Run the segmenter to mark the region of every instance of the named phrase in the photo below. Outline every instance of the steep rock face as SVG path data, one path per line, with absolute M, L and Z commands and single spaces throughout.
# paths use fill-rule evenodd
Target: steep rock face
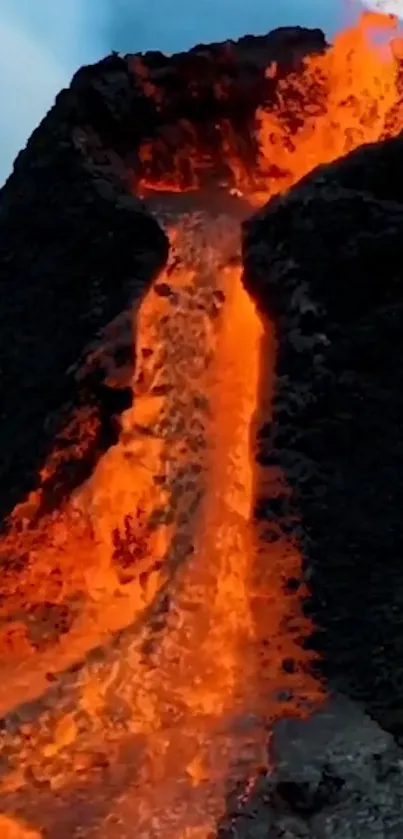
M 112 415 L 130 404 L 130 390 L 106 388 L 105 374 L 97 363 L 79 376 L 78 372 L 86 350 L 112 318 L 139 301 L 167 257 L 168 246 L 166 236 L 138 199 L 131 195 L 124 181 L 124 167 L 118 155 L 104 149 L 102 162 L 97 168 L 81 144 L 82 125 L 95 146 L 100 145 L 83 101 L 74 90 L 64 91 L 16 161 L 15 169 L 0 194 L 0 278 L 2 297 L 0 316 L 0 487 L 0 520 L 39 483 L 39 471 L 54 449 L 62 453 L 43 477 L 43 503 L 47 506 L 60 503 L 60 494 L 83 478 L 102 449 L 113 439 Z M 131 322 L 124 335 L 120 330 L 121 354 L 127 362 L 132 356 Z
M 401 613 L 403 605 L 403 531 L 401 511 L 403 500 L 403 374 L 400 359 L 403 349 L 403 178 L 401 166 L 403 141 L 401 137 L 376 145 L 366 146 L 329 166 L 320 167 L 285 195 L 274 200 L 244 226 L 245 283 L 263 312 L 275 318 L 278 333 L 277 386 L 273 424 L 261 430 L 259 456 L 264 462 L 276 461 L 284 468 L 294 493 L 290 509 L 301 521 L 294 531 L 302 550 L 312 595 L 305 606 L 317 626 L 310 643 L 324 657 L 320 667 L 332 684 L 361 700 L 391 729 L 398 730 L 401 723 L 391 711 L 402 704 L 403 688 Z M 262 352 L 262 389 L 264 385 L 265 358 Z

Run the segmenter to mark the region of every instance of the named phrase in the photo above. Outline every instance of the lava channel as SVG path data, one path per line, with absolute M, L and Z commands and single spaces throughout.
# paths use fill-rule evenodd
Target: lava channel
M 138 318 L 138 357 L 133 406 L 124 417 L 120 442 L 104 456 L 92 478 L 72 502 L 90 522 L 99 560 L 90 583 L 97 620 L 122 599 L 121 627 L 73 666 L 59 673 L 52 687 L 8 717 L 2 741 L 9 757 L 2 775 L 3 810 L 22 812 L 29 823 L 63 839 L 83 830 L 86 837 L 128 836 L 135 826 L 137 836 L 207 836 L 224 812 L 228 791 L 244 783 L 266 764 L 268 726 L 285 708 L 303 708 L 320 699 L 321 689 L 309 673 L 308 655 L 297 648 L 295 636 L 309 630 L 294 599 L 283 592 L 286 577 L 300 572 L 297 546 L 278 542 L 275 550 L 259 548 L 253 514 L 256 475 L 253 435 L 258 396 L 262 324 L 241 282 L 238 220 L 225 216 L 211 220 L 196 211 L 171 230 L 171 262 L 143 303 Z M 123 589 L 136 587 L 137 601 L 127 595 L 132 607 L 129 621 Z M 299 661 L 294 673 L 283 670 L 285 657 Z M 273 492 L 278 493 L 278 476 L 267 475 L 266 486 L 273 480 Z M 287 635 L 283 628 L 292 615 L 295 629 Z M 262 643 L 266 650 L 264 666 L 261 657 Z

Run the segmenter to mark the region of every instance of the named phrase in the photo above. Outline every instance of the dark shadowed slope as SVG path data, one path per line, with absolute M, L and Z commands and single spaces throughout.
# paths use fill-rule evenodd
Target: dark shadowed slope
M 403 695 L 403 570 L 402 559 L 403 537 L 403 369 L 400 361 L 403 350 L 403 139 L 398 138 L 366 146 L 328 166 L 319 168 L 283 196 L 275 199 L 244 225 L 245 283 L 264 313 L 275 317 L 279 342 L 275 420 L 272 426 L 262 429 L 262 459 L 280 461 L 293 488 L 293 509 L 302 520 L 298 532 L 312 595 L 306 605 L 318 627 L 310 644 L 323 655 L 322 668 L 330 684 L 360 699 L 392 729 L 396 723 L 392 710 L 401 706 Z

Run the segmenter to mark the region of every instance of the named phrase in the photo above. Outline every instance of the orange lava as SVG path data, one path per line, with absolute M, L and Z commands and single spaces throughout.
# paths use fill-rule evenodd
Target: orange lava
M 259 169 L 264 177 L 275 164 L 277 176 L 268 194 L 283 191 L 320 164 L 327 163 L 346 154 L 364 143 L 375 142 L 387 136 L 397 135 L 402 129 L 403 121 L 398 83 L 397 62 L 399 40 L 387 38 L 397 29 L 397 18 L 368 11 L 362 15 L 357 25 L 337 35 L 333 45 L 324 55 L 311 57 L 305 61 L 303 72 L 291 75 L 279 82 L 276 105 L 272 112 L 258 111 L 260 156 Z
M 36 830 L 32 830 L 28 827 L 24 826 L 21 822 L 9 817 L 0 815 L 0 836 L 4 839 L 42 839 L 42 837 Z
M 215 218 L 193 212 L 170 228 L 172 251 L 169 263 L 132 321 L 137 354 L 132 408 L 123 415 L 120 441 L 103 456 L 89 481 L 59 510 L 29 529 L 26 504 L 15 510 L 14 527 L 0 547 L 3 560 L 20 560 L 20 568 L 6 570 L 1 585 L 4 598 L 0 603 L 0 707 L 3 714 L 23 700 L 36 699 L 28 730 L 0 777 L 0 795 L 21 789 L 29 796 L 33 776 L 58 793 L 76 789 L 77 777 L 88 791 L 88 807 L 95 806 L 96 786 L 91 768 L 107 758 L 109 775 L 100 782 L 104 811 L 80 835 L 94 839 L 118 838 L 117 825 L 129 825 L 139 839 L 166 835 L 168 839 L 206 839 L 225 810 L 227 788 L 251 778 L 266 764 L 267 729 L 274 717 L 291 712 L 306 713 L 322 697 L 322 687 L 311 674 L 309 654 L 298 643 L 312 628 L 301 612 L 302 586 L 296 594 L 285 594 L 285 581 L 302 573 L 298 545 L 284 537 L 266 542 L 252 514 L 258 493 L 264 487 L 266 498 L 290 492 L 276 469 L 258 470 L 254 458 L 254 433 L 261 422 L 270 420 L 276 349 L 269 327 L 265 329 L 241 283 L 238 220 L 225 215 Z M 253 185 L 241 160 L 234 158 L 232 137 L 223 140 L 235 184 L 253 205 L 296 182 L 303 174 L 365 142 L 396 133 L 403 127 L 397 78 L 398 49 L 371 37 L 375 26 L 394 32 L 394 18 L 365 14 L 355 28 L 340 34 L 327 54 L 307 60 L 303 71 L 279 82 L 274 110 L 256 114 L 260 152 Z M 50 677 L 60 687 L 51 713 L 40 705 Z M 122 752 L 127 756 L 128 774 L 117 795 L 108 795 L 107 784 L 121 777 Z M 38 804 L 38 819 L 31 836 L 40 835 L 46 807 Z M 189 188 L 198 187 L 199 169 L 190 162 Z M 51 817 L 57 839 L 74 835 Z M 62 631 L 56 624 L 64 609 L 68 619 Z M 43 472 L 44 479 L 57 461 L 56 454 Z M 292 673 L 283 668 L 284 659 L 293 660 Z M 266 378 L 262 393 L 262 359 Z

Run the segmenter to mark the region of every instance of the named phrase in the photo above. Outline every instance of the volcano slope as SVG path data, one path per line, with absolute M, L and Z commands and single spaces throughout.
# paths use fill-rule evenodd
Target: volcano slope
M 124 392 L 132 404 L 120 417 L 120 432 L 81 486 L 65 487 L 62 504 L 30 528 L 27 505 L 17 506 L 17 544 L 0 543 L 20 561 L 3 565 L 1 600 L 0 761 L 0 829 L 23 818 L 42 839 L 122 839 L 211 836 L 221 816 L 267 768 L 267 734 L 284 714 L 306 715 L 323 697 L 323 687 L 310 668 L 313 656 L 306 641 L 313 626 L 299 608 L 306 589 L 302 581 L 300 543 L 307 554 L 305 519 L 298 502 L 321 465 L 303 455 L 295 463 L 276 461 L 270 434 L 282 444 L 290 429 L 288 398 L 297 398 L 297 432 L 303 434 L 312 401 L 327 417 L 323 394 L 333 398 L 333 374 L 319 354 L 342 366 L 343 347 L 365 331 L 365 318 L 383 311 L 382 294 L 361 313 L 361 294 L 349 320 L 337 294 L 312 319 L 324 352 L 314 353 L 319 386 L 309 365 L 298 366 L 301 335 L 287 328 L 287 315 L 301 304 L 309 329 L 309 305 L 298 273 L 288 296 L 279 285 L 279 301 L 258 291 L 266 275 L 278 286 L 270 262 L 277 239 L 263 241 L 265 213 L 245 226 L 245 286 L 240 281 L 239 222 L 265 184 L 265 197 L 295 183 L 311 166 L 361 142 L 395 132 L 400 118 L 396 61 L 363 47 L 362 33 L 347 33 L 325 54 L 322 33 L 286 30 L 259 41 L 254 58 L 252 39 L 193 50 L 182 56 L 114 56 L 78 72 L 18 162 L 6 195 L 17 208 L 29 160 L 35 172 L 32 208 L 45 171 L 57 182 L 59 171 L 69 174 L 70 149 L 78 163 L 76 184 L 79 204 L 66 214 L 79 220 L 74 232 L 82 243 L 87 203 L 79 181 L 105 196 L 105 177 L 112 166 L 115 191 L 123 188 L 123 205 L 140 208 L 126 192 L 137 187 L 170 237 L 170 261 L 131 317 L 138 364 Z M 90 249 L 100 266 L 132 267 L 131 232 L 136 251 L 149 243 L 116 214 L 101 201 L 103 250 Z M 375 225 L 371 208 L 394 205 L 398 230 L 399 202 L 362 195 L 358 188 L 328 186 L 347 200 L 328 200 L 337 211 L 329 226 L 348 251 L 341 210 L 358 204 L 367 230 Z M 281 375 L 291 359 L 291 380 L 279 379 L 276 423 L 270 422 L 275 350 L 270 324 L 262 337 L 262 324 L 246 287 L 282 328 L 278 370 Z M 301 220 L 277 215 L 279 208 L 292 206 L 294 192 L 272 204 L 267 215 L 280 220 L 273 230 L 287 261 L 275 263 L 286 279 L 293 264 L 286 258 Z M 276 111 L 268 106 L 277 81 L 269 61 L 279 59 L 285 42 L 288 65 L 295 68 L 306 48 L 316 52 L 315 60 L 291 75 L 289 99 L 279 81 Z M 113 272 L 108 273 L 101 322 L 128 300 L 116 300 Z M 67 320 L 53 321 L 52 336 L 74 324 L 74 311 L 81 311 L 79 295 Z M 326 269 L 329 253 L 318 250 L 312 223 L 309 253 Z M 69 337 L 72 361 L 93 330 Z M 157 260 L 166 256 L 167 240 L 148 215 L 160 249 Z M 259 437 L 261 469 L 254 462 L 255 431 L 267 418 Z M 351 369 L 358 386 L 343 385 L 350 398 L 367 378 Z M 254 111 L 261 102 L 268 107 L 259 133 Z M 253 819 L 249 828 L 268 836 L 267 821 Z M 249 166 L 263 164 L 258 191 Z M 91 263 L 78 262 L 78 278 L 91 272 Z M 321 211 L 314 218 L 321 243 L 324 217 Z M 242 203 L 230 190 L 246 185 Z M 320 297 L 323 276 L 317 273 L 314 292 Z M 206 187 L 201 207 L 194 187 Z M 365 366 L 360 341 L 353 351 Z M 327 648 L 332 667 L 339 650 Z M 50 389 L 59 381 L 53 375 L 46 378 Z M 351 243 L 350 266 L 358 247 Z M 68 299 L 64 277 L 60 295 Z M 82 252 L 73 246 L 68 259 Z M 18 463 L 22 475 L 25 448 Z M 353 713 L 348 731 L 357 727 Z
M 292 509 L 299 519 L 298 532 L 311 593 L 305 607 L 317 626 L 308 644 L 321 653 L 321 670 L 330 685 L 360 700 L 389 730 L 402 731 L 401 709 L 403 696 L 403 568 L 402 564 L 403 532 L 402 508 L 403 498 L 403 373 L 400 359 L 403 348 L 403 286 L 402 282 L 403 232 L 403 137 L 364 146 L 332 164 L 317 168 L 283 196 L 276 198 L 243 225 L 244 283 L 265 315 L 275 320 L 278 340 L 277 387 L 273 425 L 262 428 L 260 456 L 264 463 L 279 462 L 293 488 Z M 260 392 L 264 395 L 265 377 L 263 372 Z

